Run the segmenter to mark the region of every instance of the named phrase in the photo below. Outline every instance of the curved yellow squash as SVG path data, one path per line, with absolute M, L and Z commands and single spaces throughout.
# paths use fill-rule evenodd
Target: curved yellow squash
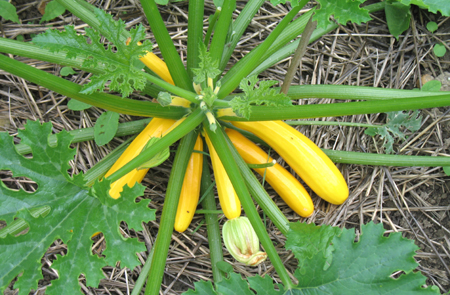
M 334 164 L 322 150 L 309 139 L 294 128 L 281 121 L 271 121 L 239 122 L 231 122 L 234 126 L 253 133 L 262 139 L 272 147 L 294 170 L 317 195 L 330 203 L 338 205 L 343 203 L 348 198 L 349 192 L 347 184 L 341 173 Z
M 193 218 L 198 202 L 200 194 L 200 189 L 203 160 L 203 154 L 194 152 L 191 155 L 184 178 L 175 220 L 174 229 L 179 232 L 184 232 L 190 224 Z M 203 142 L 200 135 L 199 135 L 194 146 L 194 150 L 203 151 Z
M 241 206 L 240 201 L 236 193 L 230 180 L 224 167 L 209 138 L 205 131 L 205 137 L 206 141 L 209 151 L 213 168 L 216 183 L 220 204 L 225 216 L 230 220 L 240 216 L 241 212 Z
M 286 203 L 289 207 L 302 217 L 308 217 L 314 212 L 314 205 L 308 193 L 301 183 L 290 173 L 280 165 L 277 163 L 271 167 L 253 169 L 262 176 L 265 174 L 265 179 Z M 250 140 L 237 131 L 232 129 L 226 129 L 226 132 L 244 161 L 250 164 L 260 164 L 269 163 L 273 161 L 263 150 Z

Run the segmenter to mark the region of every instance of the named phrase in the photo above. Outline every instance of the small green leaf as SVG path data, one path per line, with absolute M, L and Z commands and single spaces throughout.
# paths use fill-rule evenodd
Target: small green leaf
M 326 28 L 330 23 L 331 25 L 330 17 L 334 15 L 334 19 L 340 24 L 345 25 L 348 21 L 359 24 L 372 20 L 368 12 L 365 8 L 361 8 L 360 5 L 366 0 L 318 0 L 320 7 L 313 16 L 313 20 L 317 21 L 317 28 Z
M 423 85 L 421 91 L 437 92 L 440 91 L 441 87 L 442 87 L 442 83 L 438 80 L 433 80 L 429 81 Z
M 167 5 L 169 1 L 170 0 L 155 0 L 156 3 L 160 5 Z
M 16 38 L 17 42 L 18 41 L 24 42 L 25 39 L 23 35 L 17 35 Z
M 87 109 L 91 107 L 91 105 L 77 100 L 75 99 L 70 99 L 70 100 L 67 105 L 67 107 L 71 110 L 75 111 L 79 111 Z
M 249 283 L 251 288 L 256 291 L 258 295 L 269 295 L 282 294 L 282 290 L 275 290 L 273 281 L 271 277 L 267 275 L 263 277 L 262 277 L 258 275 L 257 276 L 249 277 L 247 279 Z
M 221 281 L 216 284 L 216 289 L 218 293 L 229 295 L 254 295 L 254 293 L 250 290 L 247 282 L 241 278 L 241 275 L 235 273 L 231 273 L 229 278 L 225 278 Z
M 433 51 L 437 57 L 443 57 L 445 55 L 446 51 L 446 47 L 444 45 L 440 44 L 435 44 L 434 48 L 433 46 Z
M 431 33 L 435 32 L 438 28 L 438 26 L 436 22 L 432 21 L 431 21 L 427 23 L 426 27 Z
M 392 2 L 385 1 L 385 13 L 388 26 L 390 33 L 398 40 L 399 35 L 401 34 L 409 28 L 411 14 L 409 5 L 405 5 L 399 2 Z
M 16 9 L 13 4 L 10 3 L 6 1 L 0 1 L 0 16 L 7 20 L 11 20 L 12 22 L 19 23 L 19 19 L 17 14 Z
M 388 154 L 393 152 L 393 146 L 395 138 L 399 138 L 406 141 L 406 137 L 400 128 L 405 128 L 413 132 L 417 131 L 421 125 L 422 117 L 418 115 L 418 111 L 414 111 L 411 115 L 407 112 L 398 111 L 400 112 L 388 112 L 387 122 L 385 125 L 378 127 L 366 128 L 365 133 L 371 136 L 375 136 L 377 133 L 383 140 L 383 144 L 385 147 L 385 152 Z
M 412 4 L 417 5 L 423 9 L 426 9 L 431 12 L 436 14 L 438 10 L 439 11 L 445 16 L 450 16 L 450 1 L 446 0 L 398 0 L 401 2 L 406 5 Z
M 212 61 L 210 54 L 207 50 L 206 46 L 201 41 L 199 44 L 199 56 L 200 60 L 199 64 L 199 68 L 193 68 L 192 71 L 194 74 L 194 79 L 193 79 L 196 84 L 199 84 L 207 80 L 208 77 L 212 79 L 216 78 L 222 72 L 218 69 L 219 67 L 219 61 Z
M 94 138 L 97 145 L 101 146 L 106 144 L 111 141 L 114 137 L 117 131 L 118 127 L 119 114 L 115 112 L 109 111 L 105 111 L 107 112 L 102 113 L 100 117 L 97 120 L 94 127 Z
M 450 176 L 450 166 L 444 166 L 443 169 L 444 173 L 448 176 Z
M 216 295 L 218 294 L 214 289 L 212 284 L 211 281 L 197 281 L 199 282 L 194 282 L 195 290 L 190 289 L 186 292 L 183 293 L 183 295 Z
M 60 73 L 61 76 L 66 76 L 76 74 L 76 72 L 70 67 L 66 66 L 66 67 L 61 68 Z
M 279 82 L 275 81 L 260 81 L 258 86 L 258 79 L 256 76 L 252 76 L 249 78 L 245 78 L 240 82 L 240 87 L 244 92 L 244 96 L 238 96 L 234 98 L 230 101 L 230 105 L 235 113 L 245 118 L 249 118 L 251 111 L 250 106 L 254 105 L 279 106 L 288 106 L 292 105 L 291 99 L 284 94 L 276 90 L 271 88 L 275 84 Z
M 153 157 L 137 168 L 137 170 L 143 169 L 147 169 L 158 166 L 159 165 L 163 163 L 170 155 L 170 151 L 169 146 L 158 153 Z M 141 151 L 148 149 L 158 141 L 161 139 L 157 137 L 152 137 L 147 143 L 143 150 Z
M 51 20 L 61 15 L 66 11 L 65 7 L 60 4 L 55 0 L 53 0 L 46 4 L 45 8 L 45 12 L 43 16 L 40 21 L 40 23 Z
M 227 274 L 227 275 L 233 272 L 233 268 L 232 265 L 224 261 L 218 261 L 216 264 L 217 268 L 218 268 L 223 272 Z

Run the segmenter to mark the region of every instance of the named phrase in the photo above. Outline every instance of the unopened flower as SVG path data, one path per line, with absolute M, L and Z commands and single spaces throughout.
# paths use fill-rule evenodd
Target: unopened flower
M 234 258 L 238 261 L 250 266 L 255 266 L 261 263 L 267 258 L 267 254 L 265 252 L 259 251 L 259 240 L 250 222 L 247 217 L 238 217 L 227 221 L 224 225 L 222 230 L 224 243 L 227 249 Z

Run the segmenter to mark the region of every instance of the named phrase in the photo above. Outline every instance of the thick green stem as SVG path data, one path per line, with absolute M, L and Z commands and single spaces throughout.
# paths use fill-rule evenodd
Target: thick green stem
M 132 292 L 131 295 L 140 295 L 143 287 L 145 283 L 149 272 L 151 267 L 154 251 L 155 247 L 152 247 L 146 261 L 139 274 L 139 276 L 135 284 Z
M 322 149 L 330 158 L 333 162 L 338 163 L 368 165 L 391 166 L 396 166 L 411 167 L 416 166 L 433 167 L 450 166 L 450 157 L 438 156 L 419 156 L 397 155 L 378 154 L 370 153 L 353 152 Z
M 0 68 L 12 74 L 61 94 L 101 108 L 120 113 L 138 116 L 149 117 L 158 117 L 170 119 L 177 119 L 188 113 L 187 109 L 180 107 L 163 107 L 159 104 L 145 101 L 140 101 L 118 97 L 114 95 L 103 93 L 94 93 L 89 95 L 80 93 L 82 86 L 72 82 L 48 73 L 44 71 L 15 60 L 4 55 L 0 54 Z
M 68 66 L 84 70 L 85 71 L 93 73 L 101 73 L 102 71 L 101 66 L 93 68 L 94 67 L 83 67 L 83 58 L 77 57 L 72 59 L 66 58 L 66 52 L 51 52 L 47 49 L 43 49 L 38 46 L 28 42 L 23 42 L 5 38 L 0 38 L 0 52 L 16 55 L 53 63 L 65 66 Z
M 229 29 L 232 19 L 232 13 L 236 6 L 236 0 L 227 0 L 223 2 L 223 6 L 220 15 L 211 43 L 210 50 L 209 50 L 211 57 L 212 61 L 220 63 L 225 45 Z
M 209 25 L 204 39 L 204 45 L 208 48 L 209 43 L 210 41 L 211 35 L 213 31 L 216 24 L 217 19 L 220 14 L 222 8 L 218 7 L 215 12 L 213 16 L 210 19 Z
M 145 295 L 157 295 L 160 289 L 170 243 L 173 231 L 179 198 L 182 188 L 184 176 L 198 133 L 196 132 L 189 132 L 181 141 L 176 154 L 170 176 L 161 216 L 161 221 L 154 247 L 155 254 L 152 260 L 152 264 L 148 275 L 147 284 L 145 291 Z
M 264 225 L 261 220 L 238 167 L 228 146 L 224 133 L 220 127 L 213 133 L 209 128 L 209 124 L 206 119 L 204 122 L 205 129 L 216 151 L 220 158 L 223 165 L 226 170 L 228 175 L 239 198 L 246 214 L 255 230 L 263 246 L 286 289 L 292 289 L 293 284 L 275 248 L 272 243 Z
M 300 105 L 274 108 L 270 108 L 263 106 L 256 106 L 250 107 L 251 113 L 248 121 L 261 121 L 275 120 L 298 119 L 325 117 L 330 117 L 365 114 L 418 109 L 449 106 L 450 104 L 450 93 L 443 95 L 407 98 L 377 101 L 351 102 L 345 103 L 318 104 L 312 105 Z M 224 116 L 220 119 L 232 121 L 247 121 L 245 118 L 233 116 Z
M 224 50 L 221 61 L 220 60 L 220 65 L 219 69 L 222 71 L 224 70 L 237 44 L 241 38 L 243 34 L 248 27 L 249 24 L 260 7 L 264 4 L 265 0 L 249 0 L 246 4 L 235 21 L 233 22 L 232 26 L 233 30 L 233 34 L 229 42 Z M 208 40 L 210 39 L 205 39 L 205 43 Z
M 205 219 L 207 228 L 208 240 L 210 255 L 211 266 L 214 280 L 216 284 L 222 280 L 222 274 L 220 270 L 217 266 L 217 262 L 223 261 L 223 257 L 222 244 L 220 230 L 218 220 L 218 213 L 205 213 Z M 211 176 L 208 164 L 208 157 L 204 155 L 203 158 L 203 169 L 201 181 L 201 195 L 206 194 L 201 203 L 203 208 L 207 212 L 212 212 L 216 211 L 216 202 L 213 191 L 209 189 L 212 183 Z
M 154 0 L 141 0 L 142 7 L 162 54 L 167 65 L 175 85 L 187 90 L 194 91 L 193 86 L 186 70 L 176 48 L 175 47 L 164 22 L 160 14 L 157 6 Z
M 155 156 L 158 152 L 169 146 L 187 134 L 199 125 L 203 121 L 204 115 L 203 110 L 198 109 L 184 119 L 179 119 L 182 120 L 180 124 L 154 144 L 153 143 L 152 148 L 144 150 L 136 157 L 121 168 L 112 174 L 108 177 L 111 181 L 115 181 L 122 177 L 134 169 L 138 167 L 148 160 Z
M 289 23 L 297 14 L 300 10 L 309 0 L 302 0 L 299 6 L 293 8 L 283 19 L 278 25 L 270 34 L 265 40 L 265 41 L 252 51 L 252 53 L 247 59 L 243 59 L 234 65 L 221 80 L 222 85 L 218 94 L 218 98 L 221 99 L 228 95 L 230 93 L 239 85 L 240 81 L 250 73 L 260 62 L 261 57 L 262 57 L 267 49 L 271 46 L 278 36 L 286 27 Z
M 204 0 L 189 0 L 188 19 L 188 28 L 187 51 L 187 67 L 188 75 L 192 81 L 193 75 L 192 68 L 197 68 L 200 61 L 199 54 L 199 47 L 202 41 L 203 35 L 203 27 L 204 5 Z
M 173 85 L 157 77 L 151 75 L 147 73 L 144 74 L 147 80 L 165 89 L 174 94 L 184 98 L 194 103 L 198 103 L 197 96 L 195 93 Z

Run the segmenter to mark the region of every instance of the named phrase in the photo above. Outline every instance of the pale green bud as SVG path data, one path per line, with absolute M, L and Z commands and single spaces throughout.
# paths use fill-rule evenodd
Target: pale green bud
M 238 217 L 236 218 L 225 222 L 222 230 L 224 243 L 227 249 L 234 258 L 238 261 L 250 266 L 255 266 L 261 263 L 267 258 L 267 254 L 265 252 L 259 251 L 259 240 L 250 222 L 247 217 Z

